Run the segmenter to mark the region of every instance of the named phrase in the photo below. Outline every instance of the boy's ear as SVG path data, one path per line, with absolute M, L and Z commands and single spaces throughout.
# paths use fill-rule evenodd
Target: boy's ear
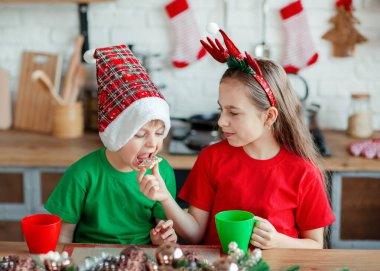
M 273 107 L 268 108 L 265 112 L 266 119 L 265 120 L 265 125 L 270 126 L 272 126 L 277 119 L 278 115 L 278 111 L 277 108 L 272 106 Z

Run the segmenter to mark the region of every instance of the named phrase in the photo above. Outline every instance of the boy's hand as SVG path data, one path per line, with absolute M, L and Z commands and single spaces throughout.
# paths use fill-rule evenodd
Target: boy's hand
M 272 224 L 267 220 L 263 218 L 256 216 L 254 217 L 259 220 L 258 224 L 254 229 L 252 234 L 251 237 L 250 243 L 256 247 L 259 248 L 264 249 L 268 249 L 278 247 L 278 243 L 280 235 Z
M 152 175 L 144 175 L 146 171 L 146 169 L 145 168 L 141 168 L 137 177 L 140 187 L 140 191 L 148 198 L 152 200 L 159 201 L 161 202 L 167 200 L 171 195 L 166 186 L 159 172 L 158 164 L 157 164 L 153 167 L 152 171 Z
M 154 228 L 150 231 L 150 235 L 151 241 L 153 245 L 159 245 L 163 243 L 169 242 L 173 242 L 176 243 L 177 241 L 177 236 L 173 228 L 173 221 L 171 220 L 160 220 L 156 227 Z

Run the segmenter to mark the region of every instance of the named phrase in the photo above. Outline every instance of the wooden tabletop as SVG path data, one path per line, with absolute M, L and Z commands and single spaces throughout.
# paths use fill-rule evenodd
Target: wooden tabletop
M 77 160 L 95 149 L 102 147 L 102 144 L 97 133 L 87 133 L 83 137 L 76 139 L 61 139 L 55 138 L 49 135 L 12 130 L 0 131 L 0 167 L 6 167 L 10 166 L 19 167 L 67 167 Z M 372 159 L 367 159 L 360 157 L 352 157 L 347 151 L 347 146 L 358 139 L 349 138 L 343 131 L 324 131 L 325 139 L 332 153 L 332 157 L 323 159 L 323 164 L 326 170 L 333 171 L 380 171 L 380 160 Z M 194 155 L 169 155 L 165 148 L 161 153 L 175 169 L 191 169 L 197 157 Z
M 320 270 L 337 271 L 347 267 L 350 271 L 361 270 L 359 271 L 372 270 L 380 270 L 380 250 L 341 250 L 327 249 L 323 250 L 301 249 L 271 249 L 263 251 L 263 258 L 269 265 L 272 270 L 285 270 L 284 267 L 289 266 L 298 265 L 302 268 L 299 270 Z M 0 256 L 17 255 L 23 258 L 29 256 L 28 250 L 26 244 L 22 242 L 0 242 Z M 57 248 L 57 251 L 62 251 L 64 247 L 61 243 Z M 181 247 L 186 248 L 186 246 L 182 246 Z

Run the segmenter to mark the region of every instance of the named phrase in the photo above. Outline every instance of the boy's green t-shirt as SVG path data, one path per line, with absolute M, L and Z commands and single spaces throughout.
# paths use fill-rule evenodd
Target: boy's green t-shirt
M 156 224 L 155 219 L 166 219 L 161 203 L 147 199 L 140 190 L 137 178 L 138 171 L 128 172 L 121 172 L 112 167 L 105 156 L 105 147 L 89 154 L 70 166 L 45 204 L 45 208 L 50 212 L 61 217 L 64 222 L 77 224 L 73 241 L 79 243 L 110 243 L 133 244 L 151 244 L 150 231 Z M 160 173 L 171 195 L 175 198 L 176 192 L 176 184 L 173 169 L 164 158 L 159 164 Z M 151 174 L 151 170 L 147 170 L 147 174 Z

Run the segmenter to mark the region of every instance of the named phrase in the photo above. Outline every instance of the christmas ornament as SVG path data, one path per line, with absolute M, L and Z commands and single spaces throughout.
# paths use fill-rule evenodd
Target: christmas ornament
M 172 58 L 173 58 L 172 63 L 175 67 L 179 68 L 183 68 L 200 59 L 205 56 L 206 52 L 199 44 L 200 35 L 193 12 L 190 8 L 186 0 L 175 0 L 166 5 L 165 9 L 170 19 L 170 23 L 173 29 L 175 38 L 175 42 L 176 46 Z
M 344 57 L 353 56 L 356 44 L 364 43 L 368 39 L 358 32 L 358 31 L 354 26 L 354 24 L 359 24 L 360 22 L 353 14 L 352 0 L 336 0 L 336 9 L 337 13 L 334 17 L 330 19 L 330 22 L 334 24 L 333 28 L 325 33 L 322 37 L 324 39 L 331 42 L 333 46 L 333 56 L 338 57 Z
M 307 17 L 300 0 L 298 0 L 287 5 L 280 10 L 281 17 L 285 32 L 285 53 L 281 64 L 287 73 L 298 73 L 299 70 L 315 63 L 318 59 L 318 55 L 310 33 Z

